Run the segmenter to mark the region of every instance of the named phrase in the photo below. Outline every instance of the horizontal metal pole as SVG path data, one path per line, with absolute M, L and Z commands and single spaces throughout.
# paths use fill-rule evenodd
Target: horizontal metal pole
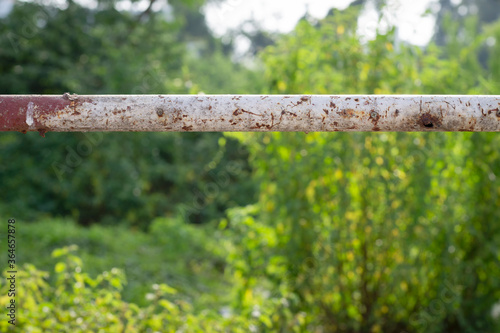
M 42 135 L 48 131 L 66 132 L 71 131 L 198 131 L 202 132 L 241 131 L 385 131 L 500 131 L 500 96 L 442 95 L 86 95 L 80 96 L 67 94 L 61 95 L 0 95 L 0 131 L 39 131 Z

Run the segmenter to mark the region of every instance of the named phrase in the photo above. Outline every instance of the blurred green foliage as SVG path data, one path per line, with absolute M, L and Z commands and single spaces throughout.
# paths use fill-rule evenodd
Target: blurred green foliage
M 57 260 L 52 274 L 38 269 L 30 264 L 26 264 L 17 274 L 19 292 L 17 297 L 23 301 L 18 303 L 16 328 L 24 332 L 177 332 L 181 330 L 188 332 L 222 332 L 229 328 L 234 332 L 247 332 L 253 321 L 237 316 L 226 318 L 211 312 L 205 312 L 195 315 L 190 303 L 177 296 L 178 291 L 167 284 L 154 284 L 150 286 L 150 292 L 145 295 L 146 305 L 140 306 L 123 300 L 121 294 L 126 278 L 122 270 L 115 268 L 92 277 L 82 269 L 82 261 L 74 252 L 79 248 L 75 245 L 53 250 L 52 257 Z M 7 332 L 13 327 L 5 320 L 1 320 L 0 325 L 1 332 Z M 8 302 L 7 289 L 3 284 L 0 303 Z M 51 283 L 46 282 L 50 276 Z
M 165 282 L 175 288 L 187 299 L 197 299 L 196 307 L 202 307 L 217 301 L 217 291 L 227 287 L 228 282 L 219 278 L 225 267 L 225 256 L 224 249 L 218 246 L 210 235 L 215 231 L 212 225 L 199 226 L 184 223 L 180 220 L 158 218 L 152 221 L 150 231 L 131 230 L 125 226 L 103 226 L 95 224 L 88 228 L 80 226 L 69 220 L 61 220 L 52 218 L 41 220 L 25 227 L 19 224 L 16 235 L 22 243 L 18 247 L 17 253 L 19 262 L 36 263 L 37 268 L 50 271 L 57 262 L 51 256 L 52 251 L 64 247 L 75 245 L 79 248 L 78 255 L 83 262 L 82 266 L 88 274 L 95 276 L 114 267 L 119 267 L 126 272 L 128 278 L 122 292 L 122 299 L 145 305 L 144 295 L 154 283 Z M 203 275 L 197 274 L 203 271 Z M 205 292 L 212 289 L 210 293 Z
M 42 140 L 37 134 L 5 133 L 0 138 L 0 151 L 4 162 L 0 167 L 0 180 L 3 190 L 0 195 L 0 212 L 15 214 L 18 218 L 33 219 L 43 214 L 50 216 L 70 216 L 85 226 L 96 222 L 110 224 L 125 223 L 146 228 L 152 219 L 159 216 L 180 214 L 196 224 L 220 218 L 227 208 L 253 202 L 254 186 L 248 180 L 247 154 L 236 141 L 223 138 L 221 133 L 134 133 L 106 134 L 52 133 Z M 185 41 L 181 42 L 178 35 L 190 41 L 194 38 L 180 15 L 168 22 L 159 13 L 151 12 L 148 19 L 115 9 L 104 1 L 100 10 L 89 10 L 71 1 L 65 9 L 29 2 L 16 3 L 11 14 L 0 22 L 0 92 L 5 93 L 61 93 L 68 91 L 80 94 L 109 94 L 197 93 L 203 90 L 212 93 L 230 93 L 257 92 L 258 74 L 232 63 L 221 51 L 214 51 L 205 61 L 188 54 Z M 192 1 L 191 7 L 174 1 L 173 10 L 198 12 L 200 2 Z M 210 43 L 220 46 L 221 42 L 213 38 Z M 208 52 L 205 47 L 200 46 L 200 52 Z M 234 182 L 242 185 L 236 189 Z M 20 165 L 24 171 L 19 173 Z
M 233 210 L 226 224 L 239 236 L 233 246 L 230 262 L 235 276 L 240 282 L 236 303 L 241 309 L 258 305 L 267 309 L 275 329 L 341 332 L 494 332 L 497 325 L 488 313 L 500 298 L 500 232 L 498 207 L 500 203 L 500 156 L 496 148 L 500 143 L 500 138 L 494 133 L 270 133 L 266 134 L 236 134 L 249 148 L 256 179 L 260 185 L 260 198 L 254 209 Z M 344 12 L 335 12 L 316 26 L 302 20 L 294 31 L 264 52 L 263 57 L 272 93 L 380 93 L 479 94 L 498 93 L 495 65 L 482 69 L 476 54 L 488 35 L 476 36 L 473 28 L 468 38 L 454 39 L 448 50 L 431 45 L 424 51 L 410 45 L 396 44 L 393 30 L 363 45 L 356 33 L 357 8 L 352 8 Z M 492 49 L 492 63 L 499 61 Z M 450 34 L 456 32 L 452 24 Z
M 186 135 L 158 133 L 129 133 L 124 141 L 121 133 L 77 133 L 69 135 L 65 133 L 52 133 L 43 139 L 34 133 L 25 134 L 9 133 L 0 137 L 2 155 L 8 163 L 0 165 L 0 177 L 4 191 L 0 195 L 0 210 L 24 219 L 34 219 L 42 215 L 71 216 L 85 226 L 96 222 L 108 224 L 128 224 L 145 229 L 155 216 L 175 216 L 180 214 L 193 223 L 203 223 L 221 216 L 226 208 L 251 202 L 254 190 L 248 176 L 250 170 L 247 161 L 247 152 L 234 140 L 206 133 L 186 133 Z M 239 188 L 230 184 L 239 183 Z M 24 171 L 20 175 L 20 165 Z
M 500 159 L 498 134 L 488 133 L 294 133 L 169 134 L 157 133 L 72 135 L 48 133 L 46 139 L 14 133 L 0 136 L 0 150 L 7 163 L 1 163 L 0 178 L 2 185 L 0 213 L 43 220 L 36 223 L 19 225 L 19 259 L 39 266 L 25 265 L 19 276 L 19 326 L 25 330 L 73 332 L 86 331 L 293 332 L 499 332 L 500 319 L 491 312 L 500 299 Z M 445 43 L 421 48 L 397 40 L 395 29 L 377 32 L 375 39 L 363 42 L 356 23 L 362 6 L 351 6 L 344 11 L 332 10 L 326 18 L 314 24 L 303 18 L 295 28 L 259 53 L 259 65 L 253 69 L 231 62 L 220 41 L 214 39 L 197 53 L 188 53 L 185 42 L 173 36 L 193 36 L 180 18 L 167 22 L 155 17 L 138 23 L 136 16 L 110 9 L 110 20 L 88 25 L 83 41 L 109 46 L 98 50 L 92 63 L 72 74 L 66 66 L 53 82 L 41 72 L 48 64 L 33 60 L 33 45 L 44 46 L 61 24 L 47 24 L 44 33 L 18 44 L 23 56 L 8 55 L 9 39 L 2 39 L 0 53 L 4 92 L 23 92 L 178 93 L 383 94 L 500 94 L 500 22 L 483 25 L 473 14 L 463 18 L 463 25 L 443 14 L 439 31 L 446 34 Z M 2 36 L 7 36 L 23 13 L 40 7 L 23 3 L 2 24 Z M 63 65 L 81 57 L 81 45 L 66 53 L 56 48 L 50 62 L 60 58 Z M 166 53 L 149 44 L 159 33 L 149 34 L 148 27 L 166 32 L 156 42 L 170 49 Z M 50 9 L 54 19 L 71 18 L 73 2 L 67 10 Z M 52 216 L 68 216 L 89 228 L 54 220 Z M 115 44 L 130 25 L 138 30 L 121 44 Z M 4 280 L 0 281 L 0 306 L 7 302 Z M 152 52 L 136 52 L 143 45 Z M 125 73 L 118 69 L 130 65 Z

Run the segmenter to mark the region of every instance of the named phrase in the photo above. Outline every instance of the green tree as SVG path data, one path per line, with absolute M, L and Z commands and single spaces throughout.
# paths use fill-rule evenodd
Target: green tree
M 487 314 L 498 299 L 499 251 L 498 224 L 499 185 L 495 170 L 499 156 L 492 148 L 499 144 L 498 136 L 490 133 L 477 134 L 455 133 L 275 133 L 259 135 L 235 135 L 248 145 L 256 182 L 261 185 L 257 206 L 232 211 L 225 223 L 236 238 L 229 264 L 239 284 L 235 304 L 242 310 L 260 306 L 264 316 L 269 316 L 273 329 L 326 332 L 447 332 L 494 331 L 498 324 Z M 456 40 L 460 52 L 452 53 L 433 45 L 423 49 L 403 44 L 395 45 L 393 29 L 364 44 L 360 43 L 355 22 L 360 8 L 353 7 L 343 12 L 336 11 L 316 26 L 302 19 L 291 34 L 285 36 L 262 54 L 270 89 L 272 93 L 326 93 L 331 94 L 400 93 L 485 93 L 496 84 L 479 64 L 478 54 L 487 35 L 479 36 L 471 30 L 471 44 Z
M 33 134 L 5 133 L 0 137 L 2 161 L 0 172 L 2 187 L 0 210 L 17 214 L 19 218 L 35 219 L 42 214 L 57 216 L 72 216 L 84 225 L 97 222 L 110 223 L 123 222 L 146 227 L 154 217 L 181 214 L 191 222 L 202 223 L 221 216 L 227 207 L 251 202 L 253 190 L 252 185 L 243 181 L 248 170 L 246 154 L 234 140 L 227 140 L 217 133 L 128 133 L 113 134 L 49 133 L 44 140 Z M 202 46 L 203 56 L 188 53 L 186 43 L 206 35 L 202 27 L 194 30 L 188 24 L 192 15 L 199 18 L 200 1 L 174 1 L 170 4 L 173 18 L 169 19 L 149 6 L 145 12 L 137 13 L 116 10 L 117 2 L 101 1 L 96 9 L 85 8 L 71 0 L 61 7 L 47 6 L 37 2 L 18 2 L 8 16 L 0 22 L 0 72 L 2 76 L 0 87 L 2 93 L 29 93 L 60 94 L 67 92 L 82 94 L 169 94 L 212 92 L 240 93 L 257 89 L 258 74 L 230 62 L 229 57 L 215 50 L 218 40 L 211 38 L 214 50 Z M 229 160 L 240 167 L 228 171 Z M 235 189 L 232 184 L 242 182 L 242 188 Z M 23 173 L 17 172 L 22 165 Z

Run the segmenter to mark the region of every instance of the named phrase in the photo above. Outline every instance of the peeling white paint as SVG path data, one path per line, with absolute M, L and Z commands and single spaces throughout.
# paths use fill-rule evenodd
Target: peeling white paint
M 304 132 L 357 131 L 485 131 L 500 132 L 500 95 L 494 95 L 81 95 L 73 99 L 61 96 L 0 96 L 0 101 L 17 99 L 29 102 L 26 111 L 26 122 L 31 130 L 39 130 L 69 132 L 104 131 L 130 131 L 211 132 L 234 131 L 244 132 L 263 131 L 300 131 Z
M 35 106 L 33 102 L 29 102 L 27 107 L 26 116 L 26 121 L 27 125 L 31 127 L 34 121 L 34 118 L 33 120 Z

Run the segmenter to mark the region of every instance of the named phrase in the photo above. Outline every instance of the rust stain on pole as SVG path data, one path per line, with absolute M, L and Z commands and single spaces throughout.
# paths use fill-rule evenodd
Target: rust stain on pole
M 311 132 L 316 131 L 500 131 L 500 96 L 418 95 L 92 95 L 80 96 L 67 94 L 61 95 L 0 95 L 0 131 L 39 131 L 43 136 L 46 131 L 76 131 L 80 132 L 93 131 L 293 131 Z
M 66 112 L 71 109 L 76 110 L 78 107 L 78 102 L 72 99 L 70 100 L 66 94 L 61 96 L 25 95 L 0 95 L 0 131 L 19 131 L 25 133 L 28 131 L 39 131 L 43 136 L 46 131 L 61 131 L 61 129 L 53 128 L 47 124 L 47 120 L 57 116 L 59 112 Z M 82 102 L 88 100 L 84 98 Z M 64 131 L 69 131 L 72 129 L 68 129 Z

